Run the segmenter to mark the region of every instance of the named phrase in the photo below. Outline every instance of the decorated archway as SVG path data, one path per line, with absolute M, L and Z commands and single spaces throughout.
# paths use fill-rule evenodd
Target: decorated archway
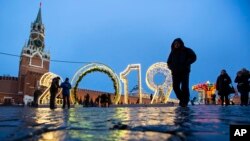
M 78 98 L 76 94 L 79 83 L 82 79 L 85 76 L 90 73 L 98 71 L 108 75 L 109 77 L 113 82 L 113 86 L 115 91 L 115 95 L 113 101 L 114 104 L 117 104 L 119 102 L 121 94 L 121 86 L 119 78 L 115 72 L 109 67 L 106 65 L 99 63 L 91 63 L 82 67 L 75 73 L 73 78 L 71 82 L 71 83 L 73 87 L 72 92 L 73 96 L 73 100 L 75 104 L 77 100 L 78 102 Z

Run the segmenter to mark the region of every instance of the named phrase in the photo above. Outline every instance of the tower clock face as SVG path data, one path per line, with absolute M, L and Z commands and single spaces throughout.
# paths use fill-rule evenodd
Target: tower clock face
M 44 39 L 42 35 L 38 33 L 32 33 L 31 36 L 31 40 L 33 41 L 33 45 L 35 45 L 37 47 L 42 47 L 43 45 L 43 41 Z
M 32 33 L 31 36 L 33 39 L 37 38 L 38 36 L 38 34 L 36 33 Z
M 35 38 L 34 43 L 37 47 L 41 47 L 42 45 L 42 41 L 40 39 L 36 39 Z

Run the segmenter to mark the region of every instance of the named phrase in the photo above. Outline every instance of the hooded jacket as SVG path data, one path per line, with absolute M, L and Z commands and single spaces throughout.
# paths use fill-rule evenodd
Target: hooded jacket
M 223 94 L 221 93 L 228 94 L 229 94 L 230 85 L 232 81 L 231 80 L 231 79 L 227 73 L 223 74 L 222 74 L 217 77 L 216 85 L 216 89 L 219 91 L 219 95 Z
M 195 62 L 196 60 L 196 55 L 192 49 L 185 47 L 183 42 L 179 48 L 174 48 L 172 43 L 172 46 L 171 51 L 169 56 L 167 62 L 169 68 L 172 72 L 172 74 L 187 73 L 189 73 L 190 72 L 191 64 Z

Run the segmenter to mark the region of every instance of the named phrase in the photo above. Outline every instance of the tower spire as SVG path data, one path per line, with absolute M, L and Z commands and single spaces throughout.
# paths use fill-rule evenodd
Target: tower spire
M 42 24 L 42 18 L 41 11 L 41 7 L 42 3 L 40 1 L 40 5 L 39 10 L 37 16 L 37 17 L 34 23 L 37 23 Z

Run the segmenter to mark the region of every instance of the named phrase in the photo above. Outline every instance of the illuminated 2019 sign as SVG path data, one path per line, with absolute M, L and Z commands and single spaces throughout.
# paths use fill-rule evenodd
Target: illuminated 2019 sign
M 121 86 L 120 79 L 124 84 L 124 104 L 128 104 L 128 81 L 126 76 L 133 70 L 137 70 L 138 72 L 138 91 L 139 103 L 142 103 L 142 99 L 141 76 L 141 65 L 139 64 L 132 64 L 128 65 L 126 69 L 120 73 L 120 78 L 118 76 L 111 68 L 104 64 L 98 63 L 90 63 L 80 68 L 74 75 L 72 80 L 71 81 L 73 88 L 71 91 L 71 99 L 74 104 L 78 99 L 76 93 L 78 86 L 79 82 L 81 81 L 83 77 L 92 72 L 97 72 L 95 71 L 101 72 L 106 74 L 110 77 L 113 82 L 113 83 L 115 90 L 115 94 L 113 103 L 116 104 L 119 102 L 121 95 Z M 157 102 L 165 103 L 167 102 L 172 89 L 172 83 L 171 72 L 168 68 L 167 64 L 163 62 L 158 62 L 149 67 L 149 68 L 146 73 L 146 83 L 149 88 L 154 91 L 154 95 L 151 104 Z M 39 104 L 43 104 L 48 103 L 49 99 L 49 89 L 51 81 L 54 77 L 58 76 L 60 76 L 53 73 L 49 72 L 43 75 L 40 80 L 40 85 L 48 88 L 44 91 L 44 92 L 39 98 Z M 159 73 L 161 73 L 164 77 L 165 79 L 163 84 L 157 85 L 154 82 L 154 76 Z M 61 102 L 57 102 L 57 104 L 59 103 Z

